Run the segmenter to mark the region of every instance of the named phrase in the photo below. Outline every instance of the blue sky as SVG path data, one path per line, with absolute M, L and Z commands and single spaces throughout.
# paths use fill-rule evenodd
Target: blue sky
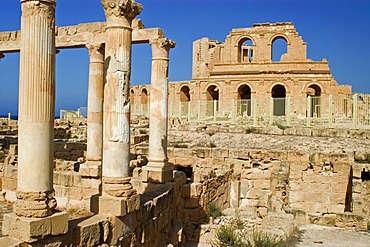
M 191 79 L 192 42 L 202 37 L 206 37 L 223 42 L 232 28 L 251 27 L 254 23 L 271 22 L 293 22 L 298 32 L 307 44 L 307 57 L 313 60 L 320 61 L 324 58 L 328 60 L 332 73 L 339 84 L 351 84 L 354 92 L 370 93 L 370 0 L 231 0 L 225 1 L 212 0 L 138 0 L 145 8 L 139 17 L 147 27 L 159 27 L 163 29 L 167 37 L 176 41 L 177 47 L 171 51 L 169 81 L 187 80 Z M 88 56 L 86 49 L 70 49 L 61 51 L 57 56 L 57 91 L 56 108 L 58 115 L 59 109 L 74 109 L 87 104 Z M 73 25 L 86 22 L 104 21 L 105 17 L 99 0 L 57 0 L 56 26 Z M 8 111 L 17 116 L 19 54 L 6 54 L 5 58 L 0 61 L 0 115 L 5 115 Z M 150 84 L 151 49 L 149 45 L 133 45 L 133 56 L 132 85 Z M 0 17 L 0 31 L 18 30 L 20 26 L 20 0 L 1 0 Z

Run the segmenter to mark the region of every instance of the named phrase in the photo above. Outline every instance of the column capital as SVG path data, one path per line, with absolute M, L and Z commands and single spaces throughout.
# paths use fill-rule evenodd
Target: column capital
M 101 0 L 102 5 L 106 16 L 107 22 L 107 27 L 118 26 L 124 26 L 131 27 L 132 22 L 135 17 L 140 14 L 143 8 L 144 7 L 140 4 L 132 0 Z
M 175 48 L 176 44 L 175 42 L 167 38 L 158 38 L 156 39 L 150 41 L 150 42 L 152 49 L 152 57 L 155 58 L 164 58 L 168 59 L 169 54 L 169 50 L 172 48 Z
M 90 62 L 100 62 L 104 61 L 105 47 L 105 45 L 101 43 L 99 44 L 94 44 L 90 43 L 92 44 L 87 44 L 85 45 L 89 52 Z

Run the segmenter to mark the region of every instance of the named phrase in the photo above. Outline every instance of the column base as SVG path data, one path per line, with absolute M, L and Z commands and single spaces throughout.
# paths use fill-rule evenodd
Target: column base
M 139 210 L 140 206 L 140 196 L 137 194 L 135 194 L 129 197 L 115 197 L 107 195 L 102 195 L 104 196 L 99 197 L 99 214 L 117 216 L 124 216 L 137 210 Z
M 143 183 L 144 182 L 161 183 L 166 183 L 172 181 L 173 179 L 173 171 L 174 169 L 172 165 L 165 164 L 159 165 L 156 163 L 152 164 L 154 163 L 149 162 L 147 166 L 142 167 L 142 174 L 141 174 Z
M 20 240 L 24 242 L 30 243 L 35 242 L 46 237 L 50 235 L 58 235 L 67 233 L 68 229 L 68 212 L 59 212 L 43 218 L 34 218 L 22 217 L 18 216 L 14 213 L 5 214 L 3 221 L 3 234 Z

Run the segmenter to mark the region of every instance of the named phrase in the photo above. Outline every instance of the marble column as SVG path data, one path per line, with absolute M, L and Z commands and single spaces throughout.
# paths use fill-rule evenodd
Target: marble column
M 173 166 L 168 165 L 167 148 L 168 124 L 168 76 L 169 54 L 170 49 L 175 47 L 175 42 L 165 38 L 151 40 L 152 56 L 151 87 L 149 128 L 149 156 L 148 160 L 149 162 L 147 166 L 143 168 L 142 179 L 146 182 L 165 183 L 173 179 Z
M 4 229 L 5 233 L 28 242 L 32 242 L 45 235 L 65 233 L 67 229 L 68 217 L 66 213 L 53 214 L 53 210 L 56 206 L 56 201 L 54 197 L 53 182 L 54 131 L 55 93 L 55 8 L 56 4 L 55 0 L 44 0 L 40 1 L 22 0 L 21 39 L 20 67 L 18 127 L 18 179 L 16 195 L 17 199 L 14 205 L 14 214 L 4 215 Z M 44 225 L 37 231 L 31 229 L 33 225 Z M 60 225 L 59 230 L 53 231 L 53 222 Z M 55 219 L 61 220 L 57 223 Z M 32 236 L 37 233 L 37 236 Z
M 142 5 L 130 0 L 125 1 L 117 0 L 102 0 L 102 4 L 106 15 L 106 34 L 107 38 L 105 46 L 105 59 L 106 79 L 104 89 L 103 120 L 104 121 L 103 134 L 103 197 L 100 201 L 99 212 L 117 215 L 125 215 L 124 209 L 118 212 L 110 209 L 111 204 L 109 196 L 120 198 L 129 198 L 134 195 L 137 195 L 130 182 L 129 166 L 130 160 L 130 101 L 129 97 L 131 65 L 132 33 L 132 20 L 142 11 Z M 119 203 L 125 203 L 125 200 L 115 200 Z M 133 210 L 127 208 L 128 212 Z

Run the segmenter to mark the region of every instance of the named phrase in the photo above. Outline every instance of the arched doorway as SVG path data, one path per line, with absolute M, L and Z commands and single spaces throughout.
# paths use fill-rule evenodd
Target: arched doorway
M 212 85 L 207 88 L 206 98 L 207 102 L 207 115 L 209 116 L 213 116 L 215 112 L 217 112 L 219 109 L 219 90 L 217 86 L 213 85 Z
M 180 100 L 181 108 L 180 117 L 184 116 L 182 115 L 187 115 L 189 111 L 189 103 L 191 99 L 190 94 L 190 88 L 186 85 L 185 85 L 181 87 L 180 92 Z
M 311 117 L 320 117 L 321 113 L 321 89 L 318 85 L 314 84 L 308 87 L 306 93 L 307 97 L 310 96 L 311 98 Z
M 284 116 L 285 114 L 285 106 L 286 90 L 284 86 L 279 84 L 277 85 L 275 85 L 272 89 L 273 107 L 273 115 L 276 116 Z
M 273 62 L 286 61 L 287 51 L 287 41 L 284 37 L 280 36 L 277 36 L 279 37 L 275 37 L 272 41 L 271 48 L 271 58 Z
M 248 38 L 244 38 L 239 41 L 238 48 L 238 52 L 239 56 L 238 61 L 244 63 L 253 61 L 253 42 L 252 40 Z
M 238 89 L 238 115 L 245 116 L 251 116 L 251 90 L 249 86 L 247 85 L 241 85 Z

